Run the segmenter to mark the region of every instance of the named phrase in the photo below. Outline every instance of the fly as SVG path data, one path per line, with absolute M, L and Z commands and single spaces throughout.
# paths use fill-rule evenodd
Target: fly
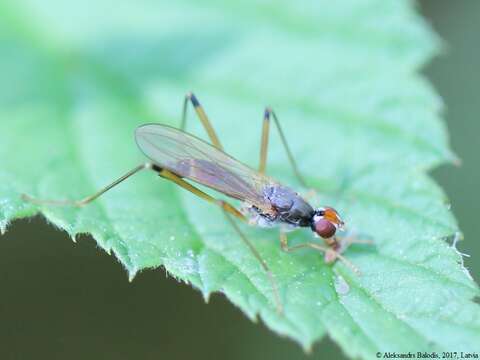
M 84 206 L 136 173 L 145 169 L 154 170 L 160 177 L 173 182 L 201 198 L 218 206 L 222 209 L 228 221 L 265 271 L 271 284 L 277 310 L 281 313 L 282 309 L 277 283 L 267 264 L 234 220 L 236 218 L 244 222 L 264 227 L 278 226 L 280 230 L 280 246 L 284 251 L 289 252 L 302 248 L 310 248 L 324 253 L 325 263 L 332 263 L 338 258 L 356 272 L 359 271 L 341 254 L 351 242 L 362 242 L 361 240 L 339 241 L 336 236 L 337 230 L 344 228 L 344 222 L 336 210 L 327 206 L 314 208 L 301 196 L 290 188 L 265 175 L 270 124 L 273 119 L 293 170 L 300 183 L 305 187 L 305 182 L 299 171 L 277 117 L 271 108 L 266 108 L 263 119 L 259 167 L 257 171 L 235 159 L 225 152 L 205 112 L 193 93 L 188 93 L 184 99 L 181 129 L 159 124 L 143 124 L 135 130 L 135 139 L 139 148 L 149 160 L 138 166 L 94 194 L 78 201 L 64 200 L 39 200 L 24 194 L 23 199 L 38 204 Z M 187 106 L 190 101 L 211 141 L 210 143 L 184 131 L 186 124 Z M 300 227 L 308 228 L 325 241 L 325 245 L 312 242 L 289 246 L 286 231 Z M 215 198 L 193 185 L 192 182 L 202 185 L 242 202 L 244 206 L 240 210 L 227 202 Z

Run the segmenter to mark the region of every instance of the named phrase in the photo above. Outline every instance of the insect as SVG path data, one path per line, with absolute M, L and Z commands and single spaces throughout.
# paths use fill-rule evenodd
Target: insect
M 287 252 L 302 248 L 310 248 L 324 253 L 325 263 L 332 263 L 338 258 L 357 272 L 356 268 L 341 254 L 349 246 L 336 238 L 336 231 L 344 227 L 344 222 L 337 211 L 331 207 L 314 208 L 301 196 L 290 188 L 265 175 L 270 127 L 272 119 L 276 126 L 290 163 L 297 178 L 302 185 L 306 185 L 291 152 L 275 112 L 267 107 L 264 113 L 262 131 L 259 167 L 256 171 L 225 153 L 217 135 L 200 103 L 193 93 L 188 93 L 184 98 L 181 129 L 159 124 L 144 124 L 135 130 L 135 139 L 139 148 L 149 160 L 133 169 L 94 194 L 78 201 L 62 200 L 39 200 L 24 194 L 23 199 L 38 204 L 82 206 L 89 203 L 128 178 L 142 170 L 147 169 L 154 171 L 161 177 L 173 182 L 201 198 L 218 206 L 222 209 L 227 219 L 265 271 L 271 283 L 277 309 L 280 313 L 282 309 L 277 283 L 269 267 L 233 218 L 264 227 L 280 226 L 280 247 Z M 309 228 L 317 235 L 324 239 L 326 246 L 311 242 L 289 246 L 286 231 L 302 227 Z M 211 144 L 185 131 L 189 101 L 211 140 Z M 197 183 L 241 201 L 244 205 L 242 209 L 238 209 L 229 203 L 215 198 L 193 185 Z

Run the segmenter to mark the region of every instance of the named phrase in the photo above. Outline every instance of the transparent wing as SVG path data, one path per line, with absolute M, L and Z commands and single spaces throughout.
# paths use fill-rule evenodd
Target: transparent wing
M 158 124 L 146 124 L 137 128 L 135 132 L 135 138 L 138 146 L 143 153 L 156 164 L 182 177 L 187 178 L 234 198 L 248 202 L 262 209 L 270 209 L 270 204 L 264 198 L 263 193 L 264 187 L 275 182 L 274 181 L 243 164 L 212 145 L 190 134 L 169 126 Z

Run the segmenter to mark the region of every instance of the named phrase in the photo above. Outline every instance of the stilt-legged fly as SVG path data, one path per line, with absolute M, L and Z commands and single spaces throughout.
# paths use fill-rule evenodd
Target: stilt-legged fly
M 192 93 L 188 93 L 184 99 L 181 130 L 161 124 L 146 124 L 136 128 L 135 137 L 137 145 L 150 161 L 138 166 L 96 193 L 78 201 L 60 200 L 38 200 L 23 194 L 24 199 L 37 204 L 84 206 L 134 174 L 144 169 L 156 171 L 160 177 L 171 181 L 201 198 L 219 206 L 223 211 L 227 219 L 265 271 L 271 283 L 278 312 L 282 307 L 275 279 L 267 264 L 233 219 L 235 217 L 245 222 L 265 227 L 280 226 L 280 247 L 287 252 L 302 248 L 311 248 L 324 253 L 325 262 L 332 263 L 338 258 L 355 271 L 358 271 L 342 254 L 348 244 L 337 240 L 335 235 L 338 229 L 343 228 L 344 223 L 337 211 L 330 207 L 314 208 L 295 191 L 265 175 L 270 123 L 273 119 L 290 162 L 300 183 L 305 186 L 305 182 L 298 169 L 276 115 L 270 108 L 266 108 L 263 119 L 259 171 L 252 169 L 224 152 L 221 144 L 207 116 L 197 99 Z M 286 228 L 306 227 L 325 240 L 326 246 L 312 242 L 289 246 L 287 241 Z M 211 144 L 185 132 L 187 108 L 190 101 L 211 140 Z M 218 200 L 191 184 L 188 180 L 203 185 L 244 203 L 244 210 L 239 210 L 227 202 Z

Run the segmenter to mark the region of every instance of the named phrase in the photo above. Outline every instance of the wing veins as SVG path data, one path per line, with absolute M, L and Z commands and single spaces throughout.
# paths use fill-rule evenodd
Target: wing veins
M 194 175 L 184 176 L 194 181 L 201 183 L 214 189 L 238 199 L 250 202 L 259 206 L 266 205 L 262 193 L 258 191 L 265 185 L 266 181 L 258 181 L 258 176 L 254 171 L 223 152 L 215 148 L 209 149 L 217 151 L 222 156 L 214 157 L 208 152 L 203 150 L 201 146 L 197 146 L 191 141 L 198 140 L 200 145 L 211 145 L 190 135 L 177 130 L 177 134 L 172 134 L 153 132 L 144 132 L 144 134 L 166 139 L 178 148 L 182 153 L 167 150 L 158 146 L 155 142 L 147 138 L 143 138 L 160 153 L 176 161 L 178 165 L 187 160 L 195 160 L 187 162 L 190 168 L 197 169 L 202 173 L 212 176 L 218 182 L 214 183 L 205 181 L 207 180 L 196 179 Z M 196 162 L 204 160 L 221 170 L 222 174 L 216 172 L 206 166 L 197 165 Z M 175 172 L 175 167 L 166 163 L 162 164 L 158 159 L 152 158 L 153 160 Z

